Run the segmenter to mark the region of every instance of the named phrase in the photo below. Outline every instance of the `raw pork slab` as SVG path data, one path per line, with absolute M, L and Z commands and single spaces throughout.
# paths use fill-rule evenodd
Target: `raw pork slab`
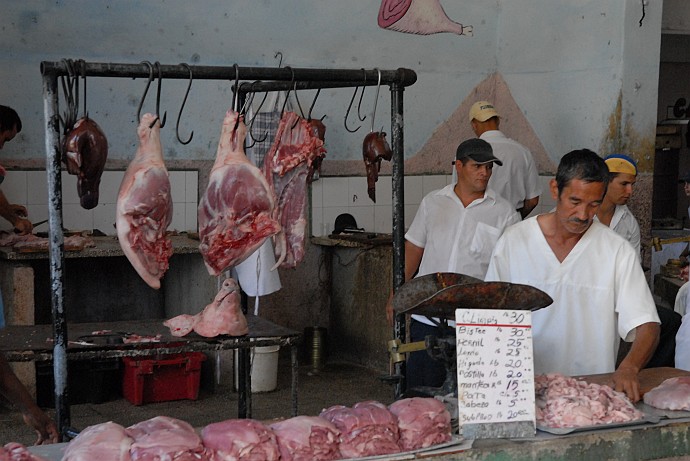
M 273 217 L 275 202 L 274 195 L 260 170 L 249 162 L 243 150 L 243 143 L 246 136 L 246 127 L 238 113 L 230 110 L 224 118 L 216 159 L 209 176 L 209 184 L 198 206 L 198 220 L 200 243 L 199 248 L 209 273 L 215 276 L 240 263 L 262 245 L 265 239 L 279 232 L 281 228 L 278 220 Z
M 668 379 L 655 388 L 651 390 L 644 395 L 644 403 L 653 407 L 668 410 L 690 410 L 690 377 L 676 377 Z
M 118 239 L 124 253 L 136 271 L 148 285 L 155 289 L 160 288 L 160 280 L 168 268 L 168 261 L 173 252 L 171 240 L 165 233 L 171 221 L 173 208 L 168 173 L 163 161 L 160 139 L 160 122 L 155 115 L 147 113 L 142 118 L 137 131 L 140 143 L 134 158 L 127 169 L 119 190 L 116 211 L 116 223 Z

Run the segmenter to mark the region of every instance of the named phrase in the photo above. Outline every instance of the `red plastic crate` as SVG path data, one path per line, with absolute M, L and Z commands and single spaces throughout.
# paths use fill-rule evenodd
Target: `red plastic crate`
M 145 403 L 160 402 L 185 399 L 196 400 L 198 396 L 201 364 L 206 358 L 201 351 L 168 355 L 162 358 L 148 359 L 129 357 L 124 357 L 123 396 L 134 405 L 141 405 Z

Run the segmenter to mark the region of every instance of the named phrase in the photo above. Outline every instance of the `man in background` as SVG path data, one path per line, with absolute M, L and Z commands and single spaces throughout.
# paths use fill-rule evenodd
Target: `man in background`
M 25 387 L 16 376 L 3 354 L 0 354 L 0 394 L 17 407 L 22 414 L 26 424 L 35 429 L 38 437 L 35 444 L 54 443 L 58 441 L 58 430 L 56 425 L 37 405 Z M 32 233 L 32 225 L 27 218 L 27 209 L 20 205 L 10 204 L 0 189 L 0 215 L 14 225 L 18 232 L 22 234 Z M 0 150 L 6 142 L 12 140 L 21 129 L 21 121 L 16 111 L 6 106 L 0 105 Z M 0 328 L 4 327 L 4 306 L 0 296 Z M 0 183 L 4 178 L 5 172 L 4 168 L 0 167 Z
M 484 279 L 490 256 L 496 242 L 506 227 L 521 220 L 511 204 L 487 187 L 494 170 L 494 163 L 501 169 L 501 161 L 493 155 L 490 144 L 480 139 L 469 139 L 459 145 L 456 152 L 455 170 L 458 182 L 432 192 L 425 196 L 405 237 L 405 282 L 416 276 L 421 276 L 437 272 L 454 272 Z M 445 380 L 446 372 L 444 364 L 429 357 L 426 351 L 409 353 L 407 364 L 407 389 L 421 386 L 440 387 Z M 438 327 L 440 320 L 413 314 L 410 326 L 410 338 L 411 342 L 422 341 L 429 335 L 440 337 L 454 335 L 454 329 Z M 392 326 L 393 318 L 392 295 L 386 307 L 387 320 Z
M 479 138 L 488 142 L 492 146 L 493 154 L 504 164 L 492 176 L 489 182 L 489 187 L 511 202 L 524 220 L 538 204 L 541 192 L 537 169 L 530 151 L 520 144 L 504 135 L 499 129 L 500 117 L 493 104 L 487 101 L 478 101 L 472 105 L 469 114 L 469 118 L 473 131 Z

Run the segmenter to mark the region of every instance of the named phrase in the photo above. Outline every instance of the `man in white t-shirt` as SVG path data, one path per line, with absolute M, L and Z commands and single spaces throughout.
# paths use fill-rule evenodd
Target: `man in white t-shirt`
M 496 244 L 485 279 L 531 285 L 552 296 L 553 304 L 532 314 L 535 373 L 557 372 L 572 376 L 613 372 L 611 387 L 626 393 L 633 402 L 641 399 L 638 374 L 653 354 L 659 339 L 659 319 L 653 299 L 637 256 L 631 245 L 608 227 L 594 220 L 605 194 L 609 176 L 608 169 L 602 158 L 590 150 L 585 149 L 569 152 L 561 159 L 555 179 L 550 180 L 550 193 L 556 201 L 555 211 L 530 218 L 507 229 Z M 619 337 L 632 343 L 630 350 L 616 369 Z
M 494 173 L 489 182 L 489 187 L 512 203 L 523 219 L 537 206 L 541 192 L 537 169 L 531 152 L 520 144 L 504 135 L 499 129 L 500 117 L 493 104 L 487 101 L 478 101 L 470 108 L 469 119 L 473 130 L 479 138 L 488 142 L 492 147 L 494 155 L 502 162 L 503 166 Z
M 521 220 L 511 204 L 487 187 L 496 163 L 500 169 L 501 161 L 493 156 L 490 144 L 480 139 L 469 139 L 460 144 L 456 153 L 455 169 L 458 181 L 425 196 L 405 237 L 405 282 L 416 275 L 420 276 L 438 272 L 450 272 L 459 273 L 483 279 L 485 274 L 494 245 L 506 227 Z M 440 387 L 445 379 L 445 365 L 429 357 L 425 350 L 408 354 L 407 369 L 407 388 L 422 386 Z M 441 332 L 433 321 L 423 316 L 413 315 L 410 327 L 410 341 L 423 341 L 426 335 L 440 336 L 454 334 L 453 329 Z M 391 300 L 386 307 L 388 321 L 392 325 L 393 313 Z

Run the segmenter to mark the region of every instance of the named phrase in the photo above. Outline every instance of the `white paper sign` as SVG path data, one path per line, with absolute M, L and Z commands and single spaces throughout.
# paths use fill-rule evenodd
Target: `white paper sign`
M 522 311 L 483 309 L 456 309 L 458 395 L 459 423 L 476 424 L 527 421 L 535 422 L 535 405 L 531 315 L 531 311 Z

